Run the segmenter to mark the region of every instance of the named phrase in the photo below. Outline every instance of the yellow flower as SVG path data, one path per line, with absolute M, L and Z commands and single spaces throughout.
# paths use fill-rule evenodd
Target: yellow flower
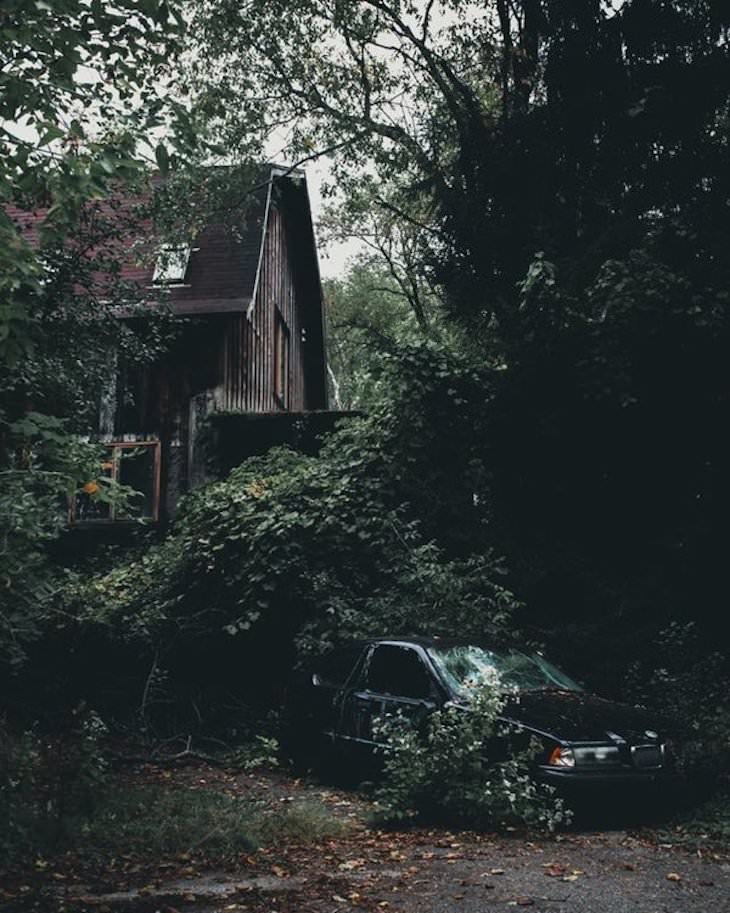
M 93 495 L 97 493 L 99 489 L 98 484 L 94 481 L 90 481 L 85 483 L 82 489 L 85 494 L 89 495 Z

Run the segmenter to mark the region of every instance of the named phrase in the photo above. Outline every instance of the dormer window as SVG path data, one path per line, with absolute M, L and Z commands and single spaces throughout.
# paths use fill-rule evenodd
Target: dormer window
M 165 284 L 184 283 L 191 250 L 190 245 L 164 245 L 161 249 L 156 262 L 153 277 L 153 283 Z

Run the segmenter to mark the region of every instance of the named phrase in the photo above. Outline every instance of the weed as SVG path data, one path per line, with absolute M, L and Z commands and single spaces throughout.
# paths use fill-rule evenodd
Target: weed
M 254 849 L 258 843 L 251 833 L 252 808 L 250 804 L 213 790 L 198 790 L 168 789 L 156 786 L 123 787 L 107 794 L 98 802 L 93 815 L 78 816 L 67 820 L 63 842 L 70 850 L 85 845 L 94 847 L 94 851 L 104 855 L 120 853 L 163 856 L 188 853 L 204 847 L 207 852 L 225 856 Z
M 253 824 L 254 832 L 262 844 L 272 844 L 290 840 L 299 842 L 310 841 L 314 842 L 327 838 L 341 836 L 353 826 L 345 820 L 334 817 L 331 810 L 319 802 L 309 800 L 290 804 L 272 812 L 260 812 Z
M 53 840 L 37 841 L 33 849 L 41 853 L 68 851 L 77 852 L 88 858 L 108 858 L 122 854 L 158 858 L 198 853 L 222 861 L 232 858 L 242 852 L 252 852 L 260 846 L 288 841 L 311 842 L 341 835 L 349 828 L 347 822 L 335 818 L 327 807 L 315 801 L 302 801 L 273 807 L 234 796 L 212 789 L 187 789 L 154 785 L 119 787 L 101 794 L 92 810 L 84 810 L 63 819 L 61 832 L 53 835 Z

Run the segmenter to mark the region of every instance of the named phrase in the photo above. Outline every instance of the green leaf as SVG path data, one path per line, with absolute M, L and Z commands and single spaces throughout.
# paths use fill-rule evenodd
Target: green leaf
M 61 138 L 65 136 L 65 131 L 57 125 L 47 123 L 42 125 L 44 129 L 39 140 L 38 145 L 39 148 L 44 146 L 53 141 Z

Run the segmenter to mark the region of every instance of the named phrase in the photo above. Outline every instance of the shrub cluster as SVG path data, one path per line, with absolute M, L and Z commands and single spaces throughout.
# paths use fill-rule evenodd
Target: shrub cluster
M 524 741 L 523 734 L 499 720 L 506 698 L 495 680 L 477 687 L 468 705 L 452 705 L 429 716 L 421 729 L 401 716 L 386 718 L 381 724 L 380 735 L 384 740 L 384 779 L 376 794 L 381 816 L 387 821 L 398 822 L 421 819 L 454 822 L 476 827 L 518 825 L 550 830 L 570 820 L 571 814 L 552 788 L 534 781 L 531 768 L 539 747 Z M 514 750 L 521 741 L 524 746 Z
M 392 400 L 368 417 L 345 421 L 324 443 L 317 457 L 281 448 L 245 462 L 225 480 L 208 485 L 185 499 L 170 535 L 138 557 L 75 589 L 66 607 L 80 637 L 92 638 L 98 652 L 127 651 L 122 673 L 140 695 L 150 667 L 166 670 L 168 687 L 208 690 L 228 674 L 227 689 L 276 701 L 276 691 L 298 655 L 322 651 L 341 640 L 382 633 L 440 633 L 482 636 L 507 628 L 516 601 L 503 582 L 504 571 L 487 538 L 488 505 L 476 498 L 483 474 L 479 420 L 489 383 L 464 360 L 426 346 L 405 351 L 391 370 Z M 105 662 L 102 673 L 107 674 L 114 664 Z
M 30 851 L 39 851 L 63 838 L 70 822 L 78 816 L 91 814 L 106 785 L 108 765 L 102 750 L 102 743 L 108 729 L 98 715 L 84 706 L 78 706 L 59 732 L 43 732 L 38 724 L 20 733 L 0 720 L 0 819 L 3 823 L 0 832 L 0 855 L 11 861 Z
M 679 763 L 692 782 L 707 791 L 717 786 L 730 790 L 730 693 L 727 688 L 730 677 L 730 659 L 721 652 L 708 648 L 693 622 L 672 622 L 663 629 L 654 640 L 650 654 L 643 662 L 636 662 L 631 668 L 627 677 L 627 689 L 632 698 L 662 712 L 679 732 Z

